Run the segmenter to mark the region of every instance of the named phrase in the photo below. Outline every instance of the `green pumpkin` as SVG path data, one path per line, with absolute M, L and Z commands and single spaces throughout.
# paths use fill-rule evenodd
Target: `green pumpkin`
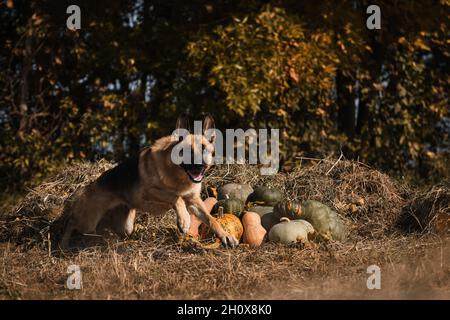
M 248 211 L 256 212 L 257 213 L 262 217 L 267 214 L 270 213 L 272 213 L 274 209 L 274 207 L 270 206 L 251 206 L 253 207 L 248 207 Z
M 280 219 L 275 216 L 273 212 L 271 212 L 266 214 L 261 217 L 261 224 L 266 231 L 269 232 L 273 226 L 279 223 L 280 221 Z
M 224 185 L 218 189 L 218 200 L 222 200 L 229 198 L 233 198 L 241 200 L 244 204 L 246 202 L 249 195 L 253 192 L 253 188 L 249 185 L 247 184 L 243 184 L 229 183 Z
M 257 187 L 248 197 L 247 202 L 249 203 L 266 206 L 273 206 L 278 202 L 282 200 L 283 195 L 280 189 L 276 188 L 261 186 L 262 187 Z
M 300 219 L 302 218 L 302 208 L 300 203 L 296 201 L 284 200 L 282 200 L 275 205 L 274 210 L 274 215 L 279 219 L 283 217 L 287 217 L 291 220 Z
M 224 214 L 233 214 L 239 217 L 241 216 L 244 209 L 244 205 L 242 201 L 238 199 L 230 198 L 228 199 L 219 200 L 215 205 L 213 209 L 213 213 L 217 213 L 220 206 L 221 208 L 222 206 Z
M 298 243 L 298 242 L 307 243 L 310 236 L 315 232 L 313 226 L 308 222 L 304 220 L 290 220 L 286 217 L 282 217 L 280 222 L 272 227 L 269 233 L 269 241 L 277 242 L 285 244 Z
M 343 222 L 337 213 L 330 208 L 324 204 L 320 202 L 312 200 L 309 200 L 302 203 L 301 208 L 302 216 L 301 214 L 301 218 L 311 223 L 315 230 L 320 234 L 327 237 L 337 240 L 344 241 L 347 235 L 347 231 Z
M 273 225 L 279 223 L 280 219 L 275 216 L 273 212 L 274 208 L 270 206 L 254 206 L 247 209 L 250 211 L 257 213 L 261 218 L 261 224 L 267 232 L 268 231 L 269 231 Z

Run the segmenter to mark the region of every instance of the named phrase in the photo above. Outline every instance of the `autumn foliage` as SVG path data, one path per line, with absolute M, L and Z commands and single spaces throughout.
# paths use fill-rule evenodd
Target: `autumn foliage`
M 382 13 L 382 30 L 367 30 L 366 25 L 368 1 L 300 1 L 130 1 L 78 1 L 82 14 L 81 30 L 73 32 L 66 28 L 66 7 L 74 1 L 11 1 L 0 3 L 0 187 L 14 191 L 71 160 L 105 158 L 120 160 L 162 135 L 170 133 L 176 117 L 181 111 L 196 114 L 206 111 L 212 113 L 221 128 L 279 128 L 282 133 L 283 166 L 287 170 L 298 164 L 302 157 L 323 157 L 342 152 L 348 158 L 358 159 L 399 176 L 410 175 L 430 181 L 449 176 L 450 121 L 449 116 L 449 1 L 377 1 Z

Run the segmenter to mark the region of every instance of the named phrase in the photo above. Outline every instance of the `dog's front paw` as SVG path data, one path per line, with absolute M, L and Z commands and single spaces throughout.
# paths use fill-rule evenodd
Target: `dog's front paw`
M 221 240 L 223 245 L 226 247 L 229 247 L 234 248 L 238 246 L 239 245 L 239 241 L 232 235 L 228 233 L 226 233 L 221 237 L 220 238 Z
M 187 215 L 188 216 L 181 219 L 178 219 L 177 224 L 179 230 L 182 234 L 187 235 L 190 228 L 190 217 L 191 216 Z

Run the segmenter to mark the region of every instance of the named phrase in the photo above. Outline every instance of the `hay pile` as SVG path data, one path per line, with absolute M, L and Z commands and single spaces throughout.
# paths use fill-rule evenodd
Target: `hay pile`
M 415 192 L 395 181 L 385 174 L 357 162 L 338 160 L 324 159 L 310 166 L 296 169 L 289 173 L 281 173 L 270 176 L 262 176 L 256 166 L 244 165 L 220 165 L 211 169 L 204 182 L 203 195 L 207 196 L 207 186 L 218 187 L 228 182 L 247 183 L 253 186 L 262 185 L 279 187 L 289 199 L 303 201 L 309 199 L 321 201 L 337 211 L 351 228 L 350 240 L 379 239 L 393 235 L 399 231 L 399 223 L 403 226 L 411 223 L 411 219 L 406 217 L 419 217 L 421 230 L 427 231 L 442 231 L 441 223 L 435 224 L 439 212 L 440 221 L 450 215 L 450 189 L 443 185 L 425 193 Z M 62 229 L 65 203 L 78 189 L 93 181 L 102 173 L 114 165 L 103 160 L 95 163 L 76 163 L 32 190 L 11 212 L 0 216 L 0 241 L 31 245 L 43 245 L 46 249 L 51 247 L 50 241 L 57 239 Z M 137 229 L 131 239 L 148 241 L 158 244 L 174 244 L 176 236 L 175 217 L 171 214 L 162 217 L 151 217 L 144 214 L 137 221 Z
M 19 203 L 9 212 L 0 216 L 0 241 L 3 242 L 9 241 L 21 244 L 28 244 L 32 245 L 41 244 L 47 245 L 50 233 L 50 227 L 61 220 L 64 210 L 66 200 L 70 199 L 78 189 L 90 183 L 96 179 L 105 171 L 113 167 L 113 164 L 105 160 L 101 160 L 95 163 L 83 162 L 75 163 L 49 179 L 45 182 L 31 190 L 20 203 Z M 58 225 L 56 229 L 61 230 L 63 225 Z
M 434 232 L 441 234 L 450 233 L 450 182 L 448 181 L 439 185 L 433 186 L 429 189 L 425 191 L 418 191 L 413 195 L 408 203 L 408 205 L 403 208 L 402 214 L 398 222 L 398 227 L 407 232 L 415 231 L 426 232 Z

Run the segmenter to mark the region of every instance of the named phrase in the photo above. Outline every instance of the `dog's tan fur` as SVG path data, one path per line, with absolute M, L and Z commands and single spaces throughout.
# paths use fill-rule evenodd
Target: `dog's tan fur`
M 136 209 L 154 214 L 162 214 L 173 208 L 177 215 L 177 221 L 180 231 L 187 234 L 190 224 L 190 212 L 197 215 L 204 223 L 210 226 L 215 233 L 222 241 L 224 245 L 235 246 L 239 243 L 233 236 L 223 230 L 221 226 L 205 207 L 200 195 L 201 183 L 194 183 L 182 167 L 173 163 L 171 159 L 172 148 L 180 141 L 174 141 L 173 136 L 167 136 L 158 140 L 150 147 L 140 153 L 138 160 L 129 161 L 106 172 L 94 182 L 83 189 L 75 199 L 71 211 L 71 216 L 68 221 L 61 243 L 62 248 L 67 247 L 73 231 L 81 233 L 95 233 L 101 229 L 108 227 L 119 234 L 124 235 L 130 235 L 133 231 Z M 207 140 L 204 135 L 198 136 L 190 134 L 181 142 L 190 144 L 194 152 L 203 152 L 193 140 L 201 141 L 201 146 L 210 152 L 212 158 L 213 143 Z M 215 122 L 208 115 L 204 120 L 203 132 L 208 129 L 213 128 Z M 186 118 L 180 117 L 177 122 L 177 128 L 188 128 L 188 122 Z

